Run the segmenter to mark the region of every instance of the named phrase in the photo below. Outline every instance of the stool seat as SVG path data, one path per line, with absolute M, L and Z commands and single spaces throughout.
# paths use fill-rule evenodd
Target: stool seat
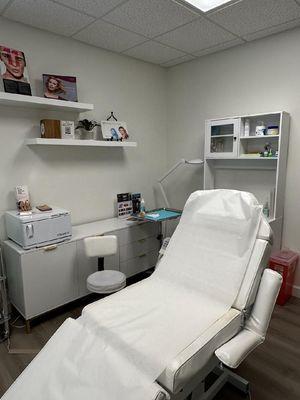
M 92 292 L 102 294 L 112 293 L 118 291 L 122 289 L 126 286 L 126 278 L 125 274 L 119 271 L 113 270 L 104 270 L 102 271 L 98 271 L 88 276 L 87 281 L 87 289 Z

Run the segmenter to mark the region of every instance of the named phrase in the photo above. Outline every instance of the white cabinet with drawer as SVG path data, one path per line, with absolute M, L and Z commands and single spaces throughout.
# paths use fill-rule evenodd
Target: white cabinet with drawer
M 135 242 L 139 240 L 146 239 L 150 237 L 157 236 L 158 232 L 158 225 L 159 224 L 150 222 L 151 223 L 144 223 L 132 226 L 120 231 L 119 234 L 120 234 L 119 239 L 119 244 L 120 246 Z
M 132 259 L 126 261 L 120 262 L 120 269 L 126 276 L 128 278 L 152 267 L 155 266 L 157 260 L 158 254 L 159 253 L 155 250 L 152 251 L 147 253 L 142 254 L 139 256 Z
M 74 235 L 70 241 L 45 248 L 37 248 L 26 251 L 10 240 L 5 241 L 3 246 L 6 265 L 9 294 L 11 302 L 19 311 L 27 321 L 37 316 L 83 296 L 87 295 L 86 282 L 87 277 L 98 269 L 98 259 L 89 259 L 85 256 L 83 238 L 96 235 L 116 235 L 118 239 L 118 249 L 117 254 L 104 258 L 104 268 L 119 270 L 125 273 L 128 278 L 156 265 L 159 247 L 159 242 L 156 238 L 158 234 L 159 226 L 155 223 L 129 224 L 125 221 L 114 218 L 109 220 L 100 221 L 74 227 Z
M 76 263 L 76 243 L 66 243 L 60 246 L 51 246 L 47 250 L 43 249 L 26 253 L 20 254 L 16 251 L 14 244 L 9 245 L 9 242 L 5 242 L 4 247 L 5 257 L 7 268 L 7 278 L 9 290 L 9 294 L 13 304 L 24 317 L 28 320 L 38 315 L 74 300 L 78 297 L 76 269 L 73 267 Z
M 129 260 L 133 258 L 139 257 L 155 249 L 158 253 L 159 247 L 159 242 L 156 237 L 149 237 L 151 238 L 146 238 L 124 245 L 120 246 L 120 263 Z

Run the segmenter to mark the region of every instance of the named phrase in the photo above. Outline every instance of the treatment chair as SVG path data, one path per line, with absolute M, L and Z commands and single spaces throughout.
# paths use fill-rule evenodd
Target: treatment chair
M 224 190 L 194 192 L 187 201 L 180 221 L 154 273 L 147 278 L 85 307 L 80 318 L 76 320 L 68 318 L 4 396 L 2 400 L 34 400 L 47 399 L 81 400 L 85 398 L 93 400 L 211 400 L 227 381 L 247 393 L 249 386 L 247 382 L 232 372 L 264 339 L 282 280 L 279 274 L 266 268 L 272 245 L 272 230 L 262 214 L 262 208 L 252 194 L 244 192 Z M 213 372 L 218 376 L 215 382 L 209 389 L 205 384 L 207 376 Z
M 168 392 L 159 399 L 186 400 L 190 394 L 192 400 L 208 400 L 213 399 L 219 390 L 228 382 L 246 394 L 249 390 L 249 383 L 232 372 L 231 369 L 237 368 L 244 359 L 259 345 L 264 342 L 273 309 L 281 286 L 282 278 L 279 274 L 270 269 L 266 269 L 273 242 L 273 233 L 264 216 L 261 221 L 249 265 L 238 295 L 232 308 L 224 317 L 219 320 L 207 331 L 179 353 L 159 377 L 156 381 Z M 217 381 L 205 392 L 205 379 L 210 372 L 215 372 L 218 376 Z

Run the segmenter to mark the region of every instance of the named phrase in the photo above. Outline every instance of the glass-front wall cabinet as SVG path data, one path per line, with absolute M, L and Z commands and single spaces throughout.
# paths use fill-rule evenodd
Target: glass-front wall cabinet
M 205 149 L 206 157 L 211 158 L 218 158 L 225 157 L 223 158 L 237 157 L 237 152 L 238 148 L 237 143 L 237 139 L 240 127 L 240 118 L 235 119 L 217 120 L 211 120 L 206 122 L 206 132 Z

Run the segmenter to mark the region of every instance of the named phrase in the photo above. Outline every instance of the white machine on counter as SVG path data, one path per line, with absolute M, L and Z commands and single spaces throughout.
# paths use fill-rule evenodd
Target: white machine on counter
M 36 247 L 41 247 L 53 244 L 67 240 L 72 237 L 72 230 L 70 212 L 59 208 L 54 208 L 50 211 L 42 212 L 36 209 L 30 215 L 22 215 L 17 211 L 10 211 L 6 212 L 5 216 L 7 235 L 9 238 L 27 250 Z

